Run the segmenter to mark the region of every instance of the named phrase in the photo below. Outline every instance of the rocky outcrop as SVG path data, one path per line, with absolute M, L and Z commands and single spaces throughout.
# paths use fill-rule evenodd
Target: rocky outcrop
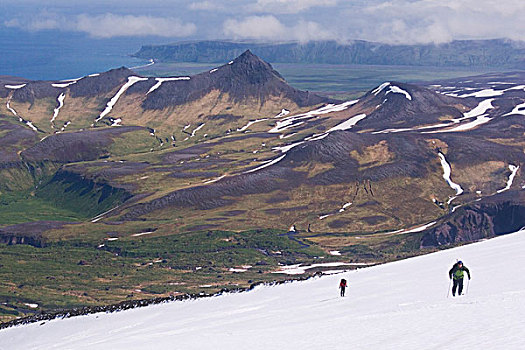
M 525 226 L 525 201 L 520 201 L 520 196 L 516 194 L 516 198 L 509 200 L 488 201 L 485 203 L 472 204 L 459 209 L 451 215 L 445 219 L 443 223 L 427 231 L 422 237 L 421 242 L 422 247 L 438 246 L 455 243 L 470 242 L 485 238 L 489 238 L 517 231 Z
M 70 222 L 52 221 L 38 221 L 36 222 L 31 222 L 13 225 L 0 228 L 0 243 L 11 245 L 18 244 L 25 244 L 37 247 L 45 247 L 45 240 L 42 235 L 46 231 L 60 228 L 67 224 L 71 224 Z
M 163 109 L 170 106 L 182 105 L 199 99 L 213 91 L 218 91 L 222 94 L 227 94 L 232 102 L 241 103 L 253 103 L 254 100 L 261 104 L 273 97 L 285 98 L 295 102 L 299 107 L 314 105 L 330 101 L 331 100 L 308 92 L 298 90 L 288 85 L 282 76 L 269 64 L 263 61 L 248 50 L 230 63 L 222 66 L 211 72 L 206 72 L 193 76 L 188 80 L 167 81 L 147 97 L 141 105 L 145 110 L 158 109 Z M 130 94 L 136 90 L 130 89 Z M 133 88 L 138 89 L 139 85 Z
M 113 138 L 122 135 L 123 133 L 140 130 L 145 128 L 128 126 L 130 127 L 123 127 L 65 133 L 55 134 L 46 138 L 34 146 L 22 152 L 22 156 L 25 160 L 33 162 L 42 161 L 51 161 L 65 163 L 95 160 L 108 154 L 108 148 L 113 142 Z
M 124 84 L 128 77 L 134 74 L 130 69 L 123 67 L 115 69 L 95 75 L 84 77 L 76 82 L 76 83 L 69 86 L 71 97 L 93 97 L 107 94 L 115 89 L 119 86 Z
M 220 41 L 189 41 L 165 45 L 144 45 L 135 56 L 147 59 L 154 58 L 161 61 L 178 62 L 225 62 L 237 56 L 246 49 L 251 49 L 258 55 L 269 62 L 292 63 L 337 64 L 407 65 L 444 66 L 500 66 L 523 67 L 525 63 L 525 50 L 519 42 L 513 42 L 506 40 L 473 40 L 455 41 L 445 44 L 392 45 L 357 40 L 347 43 L 341 43 L 334 41 L 311 41 L 307 43 L 290 42 L 280 43 L 244 42 Z

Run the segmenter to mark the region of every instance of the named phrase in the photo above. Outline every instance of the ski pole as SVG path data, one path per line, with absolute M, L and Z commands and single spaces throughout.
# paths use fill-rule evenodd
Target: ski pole
M 447 298 L 449 298 L 450 291 L 452 282 L 452 279 L 450 279 L 450 280 L 447 293 Z
M 470 282 L 470 278 L 468 278 L 466 292 L 467 296 L 468 294 Z

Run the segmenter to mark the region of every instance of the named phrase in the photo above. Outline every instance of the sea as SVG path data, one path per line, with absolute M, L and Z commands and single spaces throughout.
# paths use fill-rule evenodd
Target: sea
M 92 38 L 82 33 L 75 33 L 56 30 L 50 30 L 34 32 L 28 32 L 13 28 L 1 28 L 0 33 L 0 75 L 5 75 L 21 77 L 33 80 L 52 80 L 71 79 L 124 66 L 129 68 L 146 65 L 149 61 L 132 57 L 130 56 L 139 50 L 141 46 L 147 44 L 166 43 L 166 39 L 161 39 L 153 37 L 144 37 L 101 39 Z

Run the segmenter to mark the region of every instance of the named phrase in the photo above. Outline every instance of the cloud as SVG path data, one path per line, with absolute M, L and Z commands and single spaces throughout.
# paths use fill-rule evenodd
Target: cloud
M 196 32 L 196 26 L 192 23 L 182 23 L 178 18 L 143 16 L 121 15 L 107 14 L 96 16 L 91 16 L 83 14 L 77 17 L 76 30 L 85 32 L 94 37 L 103 38 L 107 38 L 121 36 L 150 36 L 148 35 L 167 37 L 186 37 Z
M 150 36 L 173 37 L 185 37 L 194 34 L 196 30 L 195 24 L 191 23 L 184 23 L 177 18 L 167 17 L 140 16 L 126 15 L 117 15 L 109 13 L 101 15 L 92 15 L 82 14 L 68 18 L 44 13 L 34 17 L 22 19 L 18 18 L 3 22 L 5 27 L 15 27 L 30 31 L 34 31 L 54 29 L 83 32 L 95 38 L 107 38 L 129 36 Z
M 303 11 L 308 10 L 313 7 L 333 7 L 337 4 L 339 0 L 257 0 L 256 2 L 247 6 L 247 9 L 254 12 L 270 13 L 275 14 L 279 13 L 282 14 L 291 14 L 298 13 Z
M 189 4 L 188 8 L 191 10 L 198 11 L 211 11 L 223 9 L 223 6 L 214 2 L 209 1 L 205 1 L 197 2 L 193 2 Z
M 517 40 L 525 40 L 525 22 L 515 13 L 523 13 L 525 9 L 525 2 L 521 0 L 508 0 L 497 2 L 490 0 L 443 0 L 439 1 L 419 0 L 390 0 L 355 8 L 349 8 L 343 11 L 341 15 L 345 17 L 346 21 L 341 21 L 339 16 L 335 18 L 336 24 L 348 40 L 352 38 L 393 43 L 442 43 L 457 39 L 472 39 L 505 38 Z
M 429 43 L 442 43 L 460 39 L 480 39 L 503 38 L 525 41 L 525 23 L 518 14 L 525 13 L 525 1 L 521 0 L 359 0 L 344 1 L 338 0 L 152 0 L 147 3 L 148 15 L 144 15 L 146 8 L 142 0 L 115 1 L 93 0 L 57 0 L 45 8 L 58 14 L 47 13 L 43 16 L 35 12 L 42 7 L 37 0 L 4 0 L 8 5 L 0 15 L 5 26 L 17 27 L 33 31 L 47 29 L 58 29 L 66 31 L 83 31 L 95 37 L 134 36 L 154 35 L 165 37 L 191 37 L 204 39 L 233 38 L 249 38 L 269 40 L 310 40 L 333 39 L 338 41 L 365 40 L 398 44 Z M 100 8 L 105 8 L 108 14 L 99 14 Z
M 223 24 L 223 32 L 225 36 L 235 39 L 259 39 L 280 41 L 281 40 L 297 40 L 302 42 L 306 42 L 312 40 L 319 40 L 330 39 L 333 35 L 328 31 L 321 27 L 318 23 L 310 21 L 300 21 L 296 24 L 292 26 L 287 26 L 283 24 L 275 17 L 270 15 L 264 16 L 251 16 L 242 20 L 230 19 L 226 20 Z

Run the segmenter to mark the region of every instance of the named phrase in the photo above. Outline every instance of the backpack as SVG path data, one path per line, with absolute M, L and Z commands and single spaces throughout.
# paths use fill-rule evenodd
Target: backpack
M 341 287 L 346 287 L 347 285 L 347 283 L 346 279 L 341 279 L 340 286 Z

